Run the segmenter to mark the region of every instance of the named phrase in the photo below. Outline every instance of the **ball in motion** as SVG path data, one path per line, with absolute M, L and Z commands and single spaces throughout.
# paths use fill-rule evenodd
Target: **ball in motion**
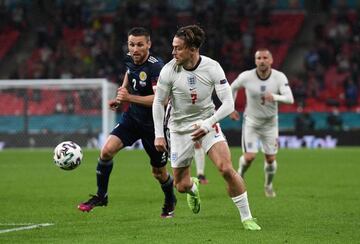
M 72 170 L 79 166 L 81 163 L 83 155 L 82 152 L 81 147 L 77 144 L 71 141 L 64 141 L 57 145 L 54 150 L 54 163 L 59 167 L 64 170 Z

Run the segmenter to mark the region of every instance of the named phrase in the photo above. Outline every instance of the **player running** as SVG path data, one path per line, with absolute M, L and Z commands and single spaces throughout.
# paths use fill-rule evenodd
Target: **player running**
M 278 102 L 292 104 L 294 100 L 287 78 L 282 72 L 271 68 L 273 61 L 272 53 L 267 49 L 258 49 L 255 54 L 255 61 L 257 68 L 243 72 L 237 77 L 231 85 L 234 100 L 236 100 L 237 91 L 241 88 L 245 88 L 246 96 L 246 107 L 242 127 L 242 146 L 243 154 L 239 160 L 239 167 L 238 172 L 243 177 L 246 171 L 255 157 L 258 150 L 258 142 L 261 142 L 262 149 L 265 155 L 264 167 L 265 175 L 265 195 L 268 197 L 275 197 L 276 195 L 272 183 L 277 167 L 276 156 L 278 149 Z M 238 111 L 234 111 L 230 116 L 232 119 L 239 120 L 240 118 Z
M 226 79 L 224 72 L 219 63 L 205 56 L 199 55 L 199 49 L 205 39 L 205 32 L 195 24 L 178 29 L 172 42 L 174 59 L 165 65 L 160 74 L 153 105 L 153 110 L 155 130 L 155 145 L 158 151 L 167 151 L 163 128 L 164 112 L 164 106 L 170 96 L 172 108 L 169 124 L 171 151 L 170 155 L 174 176 L 174 184 L 179 193 L 187 193 L 188 204 L 193 213 L 199 213 L 201 204 L 199 189 L 199 180 L 195 177 L 190 177 L 190 166 L 194 153 L 194 143 L 198 140 L 221 174 L 226 182 L 228 193 L 239 210 L 244 228 L 248 230 L 261 230 L 260 226 L 253 220 L 249 207 L 246 189 L 242 179 L 233 168 L 229 148 L 223 135 L 218 121 L 229 115 L 234 110 L 234 103 L 232 98 L 231 89 Z M 211 96 L 214 88 L 222 104 L 216 111 Z
M 162 153 L 157 151 L 154 145 L 154 127 L 151 107 L 153 102 L 157 81 L 160 71 L 163 66 L 163 62 L 158 58 L 150 54 L 151 41 L 149 32 L 145 29 L 141 27 L 135 27 L 128 32 L 128 45 L 129 53 L 126 58 L 125 62 L 127 69 L 123 84 L 118 90 L 116 99 L 109 102 L 110 107 L 115 108 L 121 103 L 126 102 L 130 103 L 128 111 L 123 114 L 120 121 L 115 127 L 107 139 L 101 151 L 97 167 L 97 182 L 98 190 L 96 195 L 92 195 L 88 201 L 79 204 L 78 208 L 82 211 L 88 212 L 97 206 L 106 206 L 108 203 L 108 189 L 109 179 L 113 166 L 113 157 L 123 148 L 131 145 L 140 138 L 145 150 L 149 157 L 153 175 L 158 181 L 165 196 L 165 200 L 160 217 L 167 218 L 173 217 L 176 203 L 176 199 L 173 188 L 173 177 L 166 171 L 167 156 Z M 131 92 L 129 94 L 128 88 Z

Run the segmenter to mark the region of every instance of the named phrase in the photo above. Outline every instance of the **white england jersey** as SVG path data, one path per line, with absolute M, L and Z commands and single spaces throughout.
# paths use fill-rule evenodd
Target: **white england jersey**
M 226 79 L 225 74 L 219 63 L 212 59 L 205 56 L 200 56 L 201 58 L 200 63 L 191 70 L 187 70 L 180 66 L 176 65 L 175 59 L 172 60 L 163 67 L 160 74 L 157 85 L 157 91 L 165 92 L 170 98 L 172 107 L 169 123 L 170 132 L 186 132 L 193 131 L 195 124 L 199 125 L 202 121 L 212 116 L 215 112 L 215 107 L 212 100 L 212 93 L 215 87 L 217 92 L 221 92 L 227 89 L 232 100 L 230 87 Z
M 272 69 L 269 77 L 264 80 L 259 77 L 256 72 L 256 69 L 252 69 L 241 73 L 234 81 L 231 85 L 234 97 L 238 89 L 242 87 L 245 88 L 246 98 L 246 107 L 244 113 L 247 119 L 250 119 L 255 122 L 257 121 L 260 122 L 265 120 L 272 119 L 276 118 L 278 113 L 278 100 L 287 103 L 293 103 L 293 97 L 292 92 L 289 85 L 288 80 L 284 74 L 278 70 Z M 264 100 L 264 96 L 265 92 L 269 92 L 273 94 L 275 101 L 273 102 L 269 102 Z

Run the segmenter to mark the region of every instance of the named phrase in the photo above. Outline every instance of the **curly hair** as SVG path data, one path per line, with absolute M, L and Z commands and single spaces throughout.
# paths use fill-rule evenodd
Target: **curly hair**
M 204 42 L 205 40 L 205 33 L 203 29 L 197 25 L 190 25 L 183 27 L 179 28 L 175 35 L 177 37 L 183 40 L 184 40 L 186 46 L 190 48 L 200 48 Z

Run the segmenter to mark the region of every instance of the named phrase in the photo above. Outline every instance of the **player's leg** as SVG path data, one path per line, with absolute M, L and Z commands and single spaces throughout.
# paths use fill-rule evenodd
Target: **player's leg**
M 161 188 L 165 196 L 165 198 L 161 214 L 160 216 L 163 218 L 170 218 L 174 216 L 174 213 L 177 201 L 174 191 L 174 181 L 172 176 L 167 171 L 166 166 L 160 168 L 152 167 L 152 173 L 155 178 L 159 181 Z
M 194 145 L 194 159 L 196 167 L 197 178 L 199 179 L 200 184 L 207 184 L 208 182 L 204 172 L 205 170 L 205 154 L 203 149 L 200 143 L 198 142 L 197 141 Z
M 242 178 L 243 177 L 244 177 L 246 171 L 247 171 L 251 164 L 254 160 L 258 151 L 258 142 L 259 138 L 256 129 L 253 127 L 249 126 L 245 123 L 244 122 L 242 129 L 242 148 L 243 154 L 239 159 L 239 165 L 238 172 Z
M 254 160 L 256 156 L 256 153 L 252 153 L 246 152 L 239 158 L 239 165 L 238 172 L 243 179 L 246 172 L 251 165 L 251 164 Z
M 278 137 L 278 130 L 276 124 L 278 123 L 274 123 L 271 127 L 265 128 L 262 132 L 261 140 L 262 142 L 263 151 L 265 155 L 264 168 L 265 182 L 264 187 L 265 195 L 268 197 L 274 197 L 277 195 L 276 194 L 273 188 L 273 180 L 277 170 L 277 165 L 276 156 L 278 149 L 278 145 L 277 141 Z
M 199 180 L 195 177 L 191 177 L 190 171 L 190 167 L 188 166 L 184 166 L 186 167 L 174 168 L 173 167 L 174 179 L 174 183 L 177 190 L 181 193 L 186 193 L 187 195 L 187 199 L 188 205 L 192 212 L 196 214 L 199 213 L 200 209 L 200 202 L 201 204 L 199 189 Z
M 225 180 L 227 184 L 227 188 L 228 194 L 232 199 L 234 203 L 238 209 L 240 214 L 241 220 L 245 229 L 250 230 L 260 230 L 261 228 L 255 221 L 252 216 L 249 205 L 248 200 L 247 193 L 244 182 L 239 174 L 237 174 L 235 170 L 232 166 L 229 149 L 226 142 L 218 142 L 213 145 L 208 152 L 209 157 L 214 163 Z
M 113 158 L 119 150 L 121 150 L 123 147 L 132 145 L 135 141 L 139 139 L 138 132 L 133 128 L 134 121 L 124 113 L 121 120 L 115 127 L 106 141 L 104 145 L 101 150 L 96 170 L 96 177 L 98 190 L 96 195 L 90 195 L 92 196 L 89 200 L 78 205 L 79 210 L 88 212 L 97 206 L 106 206 L 108 201 L 108 188 L 110 175 L 112 171 L 113 165 Z
M 110 175 L 113 167 L 113 163 L 112 159 L 114 156 L 123 146 L 121 139 L 114 135 L 110 135 L 107 140 L 101 151 L 96 170 L 97 185 L 98 189 L 96 195 L 91 195 L 91 198 L 87 201 L 79 204 L 78 209 L 82 211 L 87 212 L 91 211 L 94 207 L 99 206 L 106 206 L 108 202 L 108 198 L 107 193 Z
M 152 133 L 147 136 L 143 135 L 142 142 L 145 150 L 150 157 L 150 161 L 152 168 L 152 174 L 159 183 L 164 194 L 165 199 L 162 209 L 161 218 L 170 218 L 174 216 L 174 212 L 177 200 L 174 191 L 173 177 L 169 174 L 166 167 L 167 161 L 167 153 L 158 152 L 155 147 L 153 141 L 154 143 L 154 132 L 150 132 Z
M 265 182 L 264 186 L 265 188 L 265 195 L 268 197 L 274 197 L 277 195 L 276 194 L 273 188 L 273 181 L 275 174 L 277 170 L 277 164 L 276 160 L 275 155 L 267 155 L 266 153 L 265 158 L 264 164 Z
M 232 165 L 231 158 L 231 154 L 225 138 L 224 138 L 220 129 L 214 131 L 210 131 L 202 140 L 202 144 L 205 150 L 212 161 L 219 171 L 226 182 L 227 186 L 227 190 L 228 194 L 232 199 L 239 211 L 241 219 L 245 229 L 250 230 L 261 230 L 260 226 L 255 222 L 252 216 L 250 211 L 246 189 L 244 182 L 240 175 L 236 172 Z
M 171 161 L 171 165 L 173 169 L 174 179 L 174 184 L 178 192 L 183 193 L 187 193 L 187 201 L 190 208 L 194 213 L 198 213 L 200 210 L 200 203 L 199 184 L 199 180 L 195 177 L 191 177 L 190 170 L 191 161 L 192 161 L 194 153 L 194 143 L 191 138 L 190 134 L 185 134 L 171 133 L 170 137 L 171 145 L 171 153 L 170 157 Z

